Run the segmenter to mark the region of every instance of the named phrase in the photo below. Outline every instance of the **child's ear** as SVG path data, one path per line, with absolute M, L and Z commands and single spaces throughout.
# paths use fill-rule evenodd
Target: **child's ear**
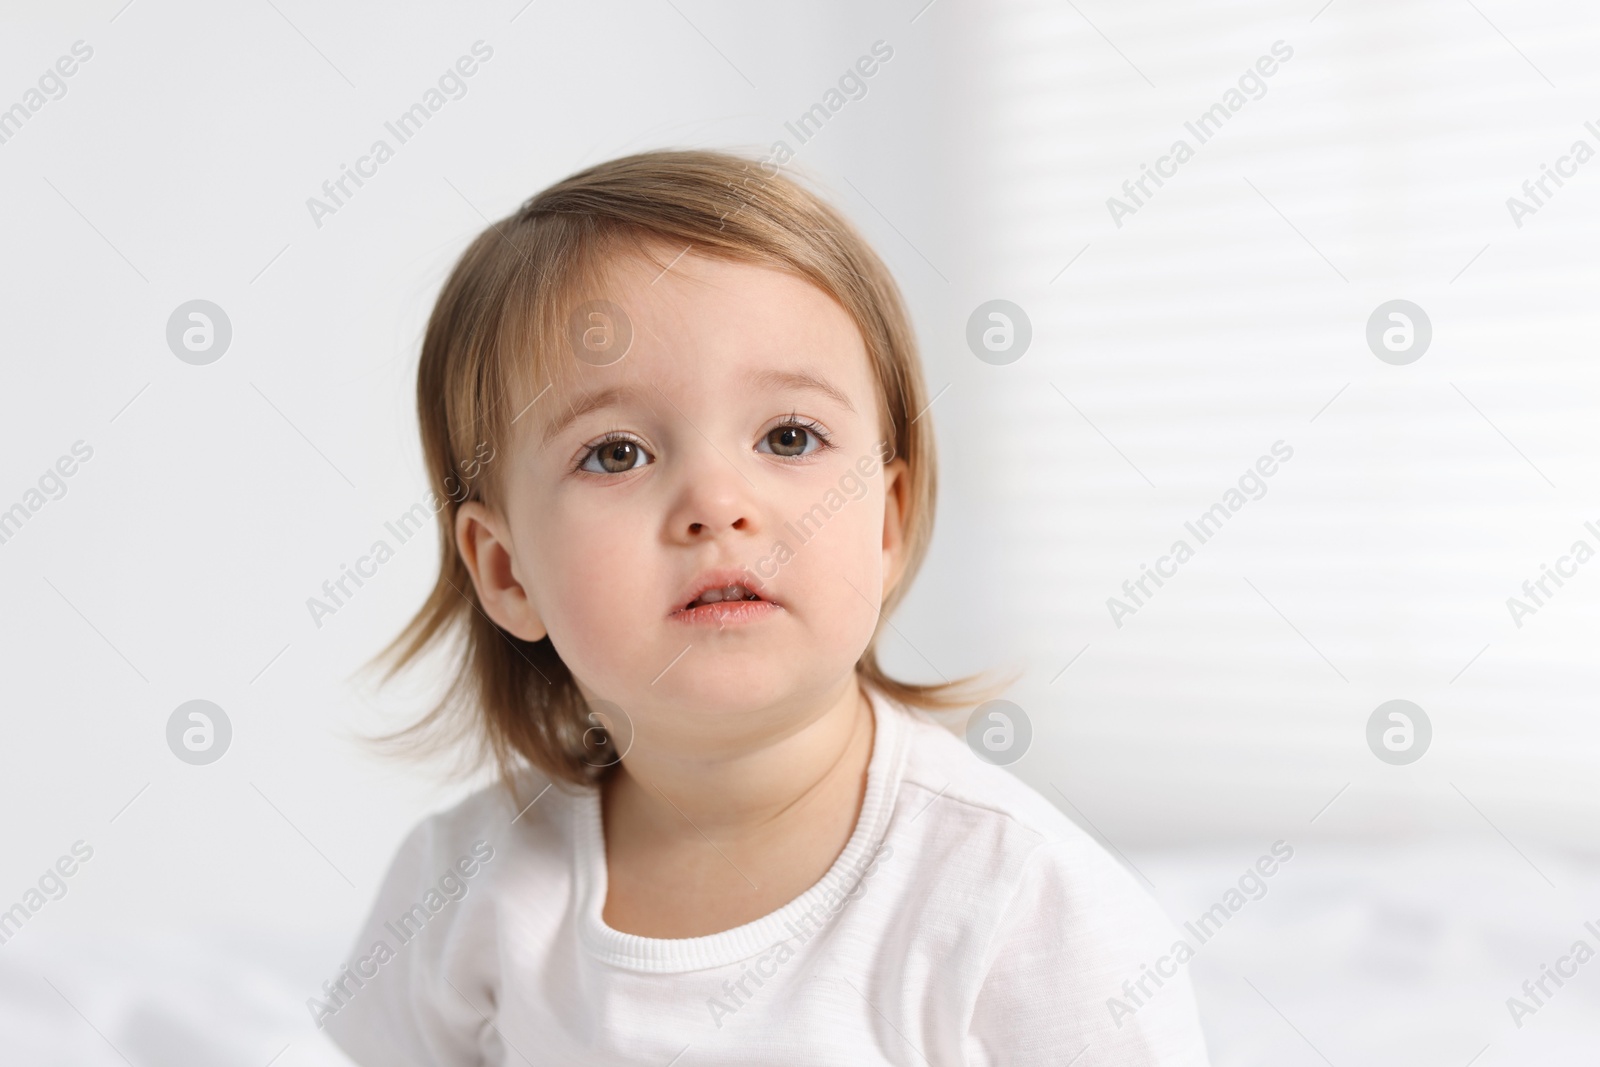
M 910 487 L 908 467 L 903 457 L 884 464 L 885 494 L 883 540 L 884 584 L 883 595 L 885 600 L 897 585 L 905 569 L 906 557 Z
M 476 500 L 463 503 L 456 513 L 455 530 L 457 548 L 471 578 L 484 612 L 496 625 L 522 640 L 536 643 L 548 635 L 519 576 L 512 551 L 509 528 L 503 517 Z

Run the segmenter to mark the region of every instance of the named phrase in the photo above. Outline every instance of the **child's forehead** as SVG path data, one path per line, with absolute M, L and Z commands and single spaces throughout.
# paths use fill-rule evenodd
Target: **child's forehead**
M 708 254 L 688 244 L 675 245 L 655 239 L 635 249 L 611 251 L 592 267 L 591 280 L 570 287 L 566 302 L 575 307 L 597 299 L 612 301 L 635 317 L 671 322 L 691 320 L 694 315 L 736 307 L 741 314 L 720 316 L 716 324 L 735 327 L 745 322 L 778 323 L 788 320 L 797 323 L 819 316 L 847 323 L 849 314 L 830 293 L 786 265 Z
M 568 337 L 544 352 L 543 367 L 526 365 L 512 391 L 510 438 L 537 450 L 556 441 L 575 421 L 592 412 L 639 413 L 702 425 L 748 406 L 764 408 L 760 418 L 796 410 L 832 423 L 839 419 L 863 419 L 875 434 L 886 420 L 883 392 L 858 329 L 841 307 L 831 329 L 816 329 L 815 311 L 805 330 L 785 333 L 760 325 L 748 309 L 730 311 L 758 325 L 754 329 L 719 323 L 708 329 L 697 328 L 694 313 L 679 314 L 679 321 L 645 314 L 626 315 L 618 301 L 592 301 L 584 321 L 605 340 L 628 334 L 625 351 L 613 360 L 598 360 Z
M 715 383 L 717 387 L 767 391 L 782 387 L 807 387 L 842 397 L 876 389 L 865 340 L 852 317 L 832 295 L 793 271 L 758 263 L 707 256 L 660 246 L 645 255 L 616 256 L 592 283 L 573 287 L 565 302 L 569 309 L 556 344 L 544 346 L 538 384 L 528 382 L 522 391 L 530 398 L 548 388 L 538 407 L 549 411 L 597 389 Z

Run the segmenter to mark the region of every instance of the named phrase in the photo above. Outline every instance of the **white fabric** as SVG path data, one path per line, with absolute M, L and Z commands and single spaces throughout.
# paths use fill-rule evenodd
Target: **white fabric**
M 485 790 L 418 825 L 399 850 L 350 959 L 355 967 L 326 998 L 326 1031 L 363 1067 L 487 1064 L 958 1064 L 1205 1065 L 1207 1061 L 1187 973 L 1182 969 L 1114 1021 L 1109 998 L 1132 1005 L 1123 988 L 1171 948 L 1178 936 L 1139 885 L 1096 842 L 1015 777 L 980 760 L 932 718 L 879 697 L 873 699 L 876 730 L 862 812 L 844 852 L 818 883 L 781 909 L 743 926 L 703 937 L 657 940 L 619 932 L 603 924 L 606 875 L 598 794 L 552 787 L 520 815 L 499 788 Z

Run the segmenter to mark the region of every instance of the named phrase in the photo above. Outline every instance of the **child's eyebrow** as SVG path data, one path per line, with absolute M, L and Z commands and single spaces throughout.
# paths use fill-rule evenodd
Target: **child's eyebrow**
M 630 395 L 630 390 L 622 387 L 611 387 L 580 396 L 564 410 L 554 416 L 545 427 L 541 436 L 542 441 L 548 442 L 579 417 L 616 404 Z
M 754 384 L 778 388 L 802 389 L 820 393 L 835 401 L 849 411 L 855 413 L 854 407 L 844 393 L 825 380 L 809 373 L 766 369 L 751 374 L 750 378 Z
M 541 441 L 549 442 L 573 422 L 584 415 L 618 404 L 631 396 L 633 391 L 624 387 L 610 387 L 580 396 L 552 418 L 541 434 Z M 826 380 L 806 372 L 767 369 L 750 373 L 749 379 L 755 384 L 775 388 L 802 389 L 819 393 L 833 400 L 852 413 L 856 410 L 847 396 Z

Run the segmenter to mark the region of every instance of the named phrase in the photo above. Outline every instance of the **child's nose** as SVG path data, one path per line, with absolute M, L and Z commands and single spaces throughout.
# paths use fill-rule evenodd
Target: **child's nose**
M 696 492 L 691 503 L 685 509 L 681 522 L 687 536 L 692 539 L 702 539 L 715 536 L 724 530 L 747 531 L 752 525 L 743 495 L 731 491 Z
M 707 524 L 693 521 L 689 526 L 688 532 L 692 535 L 700 535 L 705 533 L 709 530 L 714 532 L 718 527 L 715 523 Z M 743 516 L 725 525 L 730 529 L 741 530 L 745 528 L 747 521 Z
M 687 481 L 669 523 L 678 536 L 689 541 L 699 541 L 718 536 L 728 531 L 752 532 L 756 525 L 753 504 L 752 486 L 746 482 L 742 473 L 721 457 L 716 457 L 714 464 L 700 466 Z

